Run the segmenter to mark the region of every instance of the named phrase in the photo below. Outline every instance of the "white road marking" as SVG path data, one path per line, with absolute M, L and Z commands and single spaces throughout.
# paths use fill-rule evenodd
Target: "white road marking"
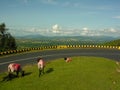
M 40 57 L 52 56 L 63 55 L 68 55 L 66 54 L 53 54 L 51 55 L 45 55 L 41 56 L 43 55 L 39 56 L 33 57 L 22 59 L 14 60 L 6 62 L 0 63 L 0 65 L 2 65 L 15 62 L 28 60 L 30 59 L 34 59 Z M 75 54 L 75 53 L 74 52 L 74 54 Z

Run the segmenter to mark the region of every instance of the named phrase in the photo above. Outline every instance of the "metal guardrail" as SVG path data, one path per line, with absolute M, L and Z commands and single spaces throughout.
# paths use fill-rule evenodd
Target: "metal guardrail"
M 63 49 L 76 48 L 100 48 L 113 49 L 120 49 L 120 46 L 111 46 L 97 45 L 59 45 L 55 46 L 48 46 L 36 48 L 29 48 L 17 50 L 12 50 L 8 51 L 0 52 L 0 56 L 12 54 L 26 52 L 36 50 L 41 50 L 54 49 Z

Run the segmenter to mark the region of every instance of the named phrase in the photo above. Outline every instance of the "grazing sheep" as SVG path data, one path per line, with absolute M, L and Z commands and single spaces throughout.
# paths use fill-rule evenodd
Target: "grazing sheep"
M 63 59 L 67 62 L 71 62 L 73 60 L 69 57 L 66 57 Z
M 38 58 L 37 62 L 38 60 L 37 66 L 38 64 L 39 76 L 39 78 L 42 72 L 44 74 L 45 63 L 43 59 L 42 58 Z
M 22 77 L 23 75 L 24 77 L 24 71 L 22 69 L 20 64 L 14 63 L 12 63 L 8 65 L 8 71 L 9 75 L 8 73 L 9 78 L 11 78 L 11 73 L 16 72 L 17 78 L 18 76 L 20 71 Z

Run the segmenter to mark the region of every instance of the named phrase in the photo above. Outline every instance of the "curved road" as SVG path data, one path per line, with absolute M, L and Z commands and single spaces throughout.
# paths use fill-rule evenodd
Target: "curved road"
M 57 50 L 58 49 L 54 50 L 46 50 L 37 52 L 33 52 L 21 54 L 10 56 L 0 57 L 0 73 L 7 70 L 7 67 L 9 63 L 20 63 L 22 66 L 28 64 L 34 64 L 36 63 L 36 59 L 39 57 L 43 57 L 46 61 L 50 60 L 54 60 L 54 59 L 66 57 L 79 56 L 92 56 L 101 57 L 108 58 L 114 60 L 120 61 L 120 50 L 116 49 L 61 49 Z

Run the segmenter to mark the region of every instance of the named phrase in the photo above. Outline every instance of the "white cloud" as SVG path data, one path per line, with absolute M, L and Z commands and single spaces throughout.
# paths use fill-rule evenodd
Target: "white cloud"
M 110 28 L 102 30 L 106 33 L 117 33 L 117 30 L 113 28 Z
M 59 33 L 61 28 L 60 27 L 58 24 L 56 24 L 52 26 L 52 32 L 55 33 Z
M 42 3 L 46 4 L 50 4 L 55 5 L 57 4 L 57 1 L 55 0 L 42 0 Z
M 72 29 L 65 28 L 61 30 L 61 35 L 66 36 L 77 36 L 78 34 L 76 30 Z
M 65 7 L 70 6 L 71 3 L 67 1 L 68 2 L 65 2 L 61 5 Z
M 73 2 L 67 1 L 65 2 L 63 2 L 62 5 L 64 7 L 79 7 L 80 5 L 81 4 L 77 2 Z
M 110 28 L 110 30 L 109 31 L 113 33 L 117 32 L 114 28 Z
M 85 28 L 82 28 L 81 35 L 85 35 L 83 36 L 88 35 L 89 31 L 87 27 L 83 27 Z
M 26 30 L 27 31 L 31 33 L 32 33 L 36 32 L 36 28 L 33 27 L 33 28 Z
M 113 10 L 113 7 L 109 5 L 103 5 L 101 6 L 96 6 L 96 9 L 101 10 Z
M 35 34 L 39 35 L 38 34 L 46 36 L 56 36 L 54 35 L 63 36 L 112 36 L 117 37 L 115 36 L 120 36 L 120 29 L 118 28 L 119 29 L 115 28 L 111 28 L 113 27 L 109 28 L 98 29 L 96 30 L 94 29 L 92 30 L 86 27 L 80 29 L 80 28 L 78 29 L 70 27 L 62 27 L 57 24 L 54 25 L 50 27 L 52 28 L 45 28 L 35 27 L 31 27 L 17 28 L 19 29 L 11 27 L 10 26 L 9 31 L 12 35 L 16 36 L 19 35 L 17 36 L 30 35 L 37 35 Z
M 112 28 L 109 28 L 101 30 L 101 34 L 105 36 L 112 36 L 117 37 L 115 36 L 120 36 L 120 30 L 118 29 Z
M 115 16 L 112 18 L 120 19 L 120 16 Z
M 86 27 L 82 28 L 84 30 L 82 31 L 88 32 L 88 28 Z
M 23 0 L 24 3 L 28 3 L 29 0 Z
M 29 4 L 31 0 L 18 0 L 25 4 Z
M 74 5 L 73 3 L 74 7 L 79 7 L 81 5 L 78 3 L 74 3 Z

